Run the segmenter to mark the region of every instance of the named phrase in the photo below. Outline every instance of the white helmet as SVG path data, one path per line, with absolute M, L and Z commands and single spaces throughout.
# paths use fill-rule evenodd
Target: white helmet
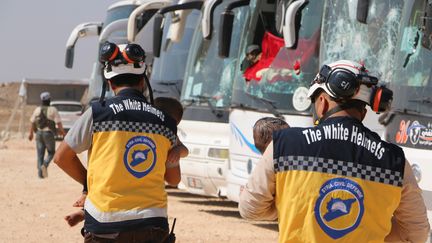
M 43 101 L 50 100 L 51 98 L 50 93 L 46 91 L 44 93 L 43 91 L 40 95 L 40 99 Z
M 312 98 L 316 93 L 320 89 L 324 90 L 331 97 L 342 100 L 353 99 L 361 100 L 370 105 L 370 98 L 372 90 L 372 86 L 375 86 L 378 82 L 378 78 L 371 76 L 369 76 L 364 66 L 358 63 L 348 60 L 340 60 L 323 66 L 312 82 L 307 97 Z
M 143 61 L 145 54 L 141 47 L 135 44 L 124 44 L 116 45 L 112 43 L 106 42 L 101 48 L 101 59 L 104 59 L 103 55 L 107 55 L 106 58 L 110 60 L 105 66 L 104 71 L 104 75 L 106 79 L 110 79 L 118 75 L 125 74 L 144 74 L 146 66 Z M 133 62 L 127 53 L 131 51 L 132 55 L 142 55 L 142 59 L 138 62 Z M 142 49 L 142 53 L 132 53 L 137 51 L 140 52 Z M 116 61 L 120 61 L 117 64 Z M 109 62 L 115 62 L 112 64 Z

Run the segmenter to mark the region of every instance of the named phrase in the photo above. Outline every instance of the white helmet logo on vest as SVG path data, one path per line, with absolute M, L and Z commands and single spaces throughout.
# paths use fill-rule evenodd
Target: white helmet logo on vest
M 155 166 L 156 162 L 156 148 L 155 144 L 149 137 L 143 136 L 137 136 L 130 139 L 126 144 L 126 150 L 124 154 L 124 163 L 127 169 L 131 174 L 137 178 L 141 178 L 145 176 L 152 171 Z
M 314 210 L 315 212 L 315 218 L 323 231 L 333 239 L 338 239 L 355 230 L 359 225 L 364 213 L 364 194 L 362 188 L 354 181 L 344 178 L 335 178 L 327 181 L 322 185 L 319 191 L 319 197 L 316 202 Z

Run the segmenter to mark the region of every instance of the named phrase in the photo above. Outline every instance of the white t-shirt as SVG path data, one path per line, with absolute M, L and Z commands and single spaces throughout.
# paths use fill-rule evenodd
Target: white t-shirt
M 61 119 L 59 114 L 56 108 L 52 106 L 48 106 L 47 113 L 46 115 L 48 119 L 54 121 L 56 124 L 61 122 Z M 31 117 L 30 118 L 30 122 L 33 123 L 38 115 L 39 115 L 41 111 L 41 107 L 39 105 L 34 111 Z M 44 127 L 46 128 L 41 129 L 41 131 L 50 131 L 49 127 Z

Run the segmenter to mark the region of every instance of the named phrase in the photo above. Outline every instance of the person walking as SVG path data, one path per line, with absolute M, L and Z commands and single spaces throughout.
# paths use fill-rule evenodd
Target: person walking
M 388 108 L 392 98 L 392 92 L 388 89 L 377 85 L 378 79 L 368 74 L 364 66 L 352 61 L 342 60 L 323 66 L 311 85 L 308 96 L 312 99 L 316 127 L 296 128 L 289 128 L 276 132 L 262 159 L 257 164 L 246 186 L 240 196 L 239 209 L 242 217 L 255 220 L 262 219 L 273 220 L 278 219 L 279 233 L 279 242 L 426 242 L 430 228 L 427 218 L 425 205 L 419 188 L 410 165 L 400 147 L 382 140 L 379 135 L 365 127 L 362 122 L 366 114 L 366 105 L 370 105 L 374 111 L 383 111 Z
M 179 167 L 167 166 L 168 151 L 176 144 L 176 134 L 177 130 L 176 121 L 170 116 L 149 104 L 143 94 L 146 87 L 144 79 L 145 66 L 144 61 L 145 54 L 141 47 L 135 44 L 119 45 L 107 42 L 100 49 L 100 59 L 105 65 L 104 74 L 116 96 L 100 102 L 93 102 L 90 107 L 73 126 L 59 147 L 54 159 L 55 163 L 71 177 L 89 189 L 84 205 L 84 242 L 163 242 L 168 238 L 167 201 L 164 178 L 170 178 L 175 181 L 180 181 L 172 176 L 178 175 Z M 76 154 L 88 150 L 87 170 L 82 164 Z
M 34 133 L 36 133 L 37 162 L 38 174 L 39 178 L 45 178 L 48 176 L 47 169 L 55 153 L 55 136 L 57 132 L 61 135 L 65 134 L 61 121 L 59 114 L 56 108 L 50 105 L 51 97 L 49 92 L 42 92 L 40 95 L 41 102 L 41 106 L 38 106 L 34 111 L 30 119 L 31 124 L 28 138 L 31 142 L 34 137 Z M 45 152 L 47 152 L 47 156 L 45 158 Z

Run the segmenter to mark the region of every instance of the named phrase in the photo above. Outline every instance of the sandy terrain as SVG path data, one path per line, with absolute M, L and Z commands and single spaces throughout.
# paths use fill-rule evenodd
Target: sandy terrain
M 68 213 L 75 211 L 71 204 L 78 198 L 82 187 L 66 175 L 53 163 L 49 168 L 49 177 L 45 179 L 37 178 L 35 144 L 25 139 L 13 138 L 5 143 L 7 149 L 0 149 L 0 173 L 2 177 L 0 185 L 0 207 L 2 211 L 2 217 L 0 217 L 0 242 L 83 242 L 79 232 L 83 224 L 70 228 L 62 218 Z M 176 232 L 178 242 L 277 242 L 277 227 L 275 223 L 269 222 L 249 222 L 241 219 L 237 209 L 237 204 L 222 199 L 197 196 L 175 189 L 169 189 L 169 206 L 170 224 L 173 217 L 177 217 Z
M 19 103 L 18 95 L 20 84 L 19 82 L 15 83 L 0 83 L 0 147 L 2 146 L 1 142 L 4 137 L 5 133 L 4 131 L 9 121 L 14 109 Z M 8 132 L 15 133 L 19 131 L 20 120 L 22 115 L 24 115 L 23 120 L 22 118 L 23 123 L 21 129 L 21 137 L 23 131 L 26 132 L 28 131 L 29 121 L 31 115 L 35 107 L 36 106 L 29 106 L 25 105 L 23 112 L 20 111 L 15 114 L 14 118 L 10 122 L 10 126 Z
M 20 115 L 18 113 L 12 121 L 10 129 L 10 139 L 6 141 L 0 135 L 0 188 L 0 207 L 2 214 L 0 218 L 0 243 L 29 242 L 39 243 L 54 242 L 84 242 L 79 232 L 83 224 L 70 228 L 62 218 L 67 214 L 76 210 L 71 204 L 80 196 L 81 186 L 66 175 L 53 163 L 49 168 L 49 176 L 45 179 L 39 179 L 37 175 L 35 141 L 31 142 L 24 138 L 22 133 L 18 133 Z M 226 200 L 193 195 L 177 189 L 169 189 L 169 206 L 170 224 L 175 216 L 177 220 L 175 232 L 177 237 L 177 242 L 273 242 L 277 242 L 277 225 L 272 222 L 249 222 L 241 219 L 237 209 L 237 204 Z M 0 84 L 0 132 L 2 132 L 11 114 L 17 98 L 19 84 Z M 29 125 L 28 120 L 34 107 L 26 107 L 24 120 L 25 136 Z

